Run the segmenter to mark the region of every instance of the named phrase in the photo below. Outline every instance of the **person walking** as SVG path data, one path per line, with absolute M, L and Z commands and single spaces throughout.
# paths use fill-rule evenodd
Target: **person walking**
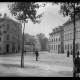
M 39 57 L 39 53 L 37 49 L 35 52 L 36 57 L 36 61 L 38 61 Z

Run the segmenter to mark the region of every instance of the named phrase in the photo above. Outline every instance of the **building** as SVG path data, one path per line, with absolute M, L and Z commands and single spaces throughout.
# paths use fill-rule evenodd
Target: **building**
M 64 26 L 64 52 L 67 53 L 68 49 L 70 53 L 72 49 L 73 52 L 73 30 L 74 26 L 73 23 L 73 19 L 70 19 L 63 24 Z M 76 33 L 75 38 L 76 38 L 75 43 L 75 47 L 77 51 L 78 48 L 80 52 L 80 18 L 76 15 L 75 25 L 76 29 L 75 35 Z
M 5 13 L 3 18 L 0 18 L 0 54 L 11 53 L 15 53 L 13 52 L 18 51 L 18 53 L 21 49 L 22 37 L 22 28 L 21 24 L 7 17 L 7 13 L 6 15 Z
M 57 53 L 63 53 L 64 51 L 63 46 L 64 48 L 64 44 L 63 41 L 64 43 L 63 37 L 64 39 L 63 32 L 63 26 L 60 26 L 56 27 L 54 30 L 53 28 L 53 32 L 49 34 L 50 36 L 49 40 L 50 38 L 49 43 L 50 41 L 50 52 Z

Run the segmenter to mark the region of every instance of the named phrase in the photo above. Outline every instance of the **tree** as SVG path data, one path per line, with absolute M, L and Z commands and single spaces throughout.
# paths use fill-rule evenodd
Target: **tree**
M 46 45 L 48 41 L 48 40 L 45 36 L 44 34 L 40 33 L 41 34 L 37 34 L 37 36 L 39 39 L 41 46 L 41 50 L 44 51 L 46 50 Z
M 65 3 L 61 3 L 60 9 L 60 13 L 64 15 L 62 16 L 70 16 L 73 21 L 74 28 L 73 35 L 73 65 L 74 63 L 73 68 L 73 77 L 76 77 L 75 68 L 75 30 L 76 32 L 75 28 L 76 30 L 75 25 L 75 15 L 77 15 L 80 11 L 80 2 L 77 3 L 77 2 L 70 3 L 66 2 Z M 79 15 L 78 14 L 78 16 L 79 16 Z
M 22 49 L 21 62 L 21 67 L 24 67 L 24 35 L 25 23 L 28 23 L 29 18 L 34 24 L 36 23 L 40 23 L 41 21 L 41 19 L 40 19 L 43 15 L 43 13 L 39 14 L 37 14 L 37 12 L 39 8 L 41 5 L 37 4 L 39 3 L 31 2 L 15 2 L 11 4 L 10 3 L 8 7 L 12 15 L 15 16 L 16 19 L 23 23 L 24 23 L 23 31 L 22 40 Z M 45 4 L 44 2 L 43 4 Z M 44 7 L 44 6 L 43 5 L 43 7 Z

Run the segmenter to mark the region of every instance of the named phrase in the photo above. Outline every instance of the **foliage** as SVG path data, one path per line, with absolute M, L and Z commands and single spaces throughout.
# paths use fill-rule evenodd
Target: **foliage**
M 44 51 L 46 50 L 46 45 L 48 41 L 48 40 L 45 36 L 44 34 L 40 33 L 41 34 L 37 34 L 37 36 L 39 39 L 41 46 L 41 50 Z
M 60 4 L 60 9 L 59 13 L 62 14 L 64 15 L 62 16 L 68 16 L 73 17 L 74 15 L 74 7 L 75 9 L 75 15 L 80 12 L 80 2 L 65 2 Z M 74 6 L 75 4 L 75 8 Z
M 24 34 L 24 37 L 25 45 L 34 45 L 34 40 L 32 35 L 30 35 L 27 33 L 28 34 Z
M 20 20 L 22 23 L 23 21 L 28 22 L 28 19 L 30 19 L 33 23 L 40 23 L 41 20 L 39 18 L 41 18 L 43 16 L 44 13 L 41 13 L 41 14 L 37 14 L 37 11 L 38 11 L 39 7 L 41 6 L 38 3 L 35 3 L 35 2 L 14 2 L 14 3 L 8 5 L 8 7 L 13 16 L 14 15 L 16 17 L 16 19 Z M 44 4 L 46 4 L 44 3 Z M 45 6 L 45 5 L 43 7 Z

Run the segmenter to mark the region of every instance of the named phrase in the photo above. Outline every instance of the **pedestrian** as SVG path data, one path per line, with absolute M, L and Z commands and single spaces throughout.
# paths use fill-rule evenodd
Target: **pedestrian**
M 38 61 L 39 57 L 39 53 L 37 49 L 35 52 L 36 57 L 36 61 Z
M 68 49 L 67 53 L 67 57 L 69 57 L 69 53 L 70 54 Z

